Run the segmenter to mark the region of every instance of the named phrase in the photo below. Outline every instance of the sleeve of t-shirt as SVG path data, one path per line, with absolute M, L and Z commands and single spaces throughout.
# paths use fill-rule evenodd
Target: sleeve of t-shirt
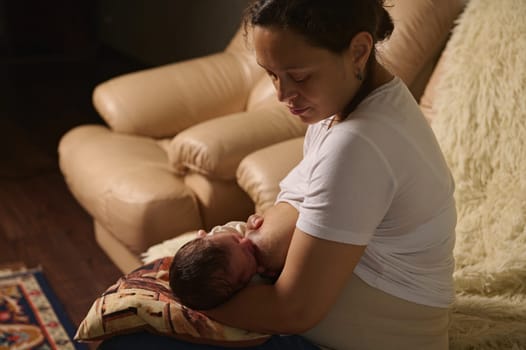
M 306 187 L 305 177 L 304 175 L 302 160 L 296 167 L 292 169 L 289 173 L 280 183 L 280 191 L 276 199 L 276 203 L 280 202 L 284 202 L 288 203 L 298 210 L 300 206 L 304 199 L 304 195 Z
M 335 130 L 322 142 L 317 151 L 316 159 L 307 175 L 305 194 L 302 203 L 299 208 L 298 228 L 311 235 L 324 239 L 358 245 L 367 245 L 384 217 L 393 199 L 396 187 L 396 180 L 392 170 L 380 149 L 368 138 L 346 129 Z
M 306 187 L 305 165 L 303 159 L 297 166 L 292 169 L 280 183 L 280 191 L 275 202 L 284 202 L 288 203 L 298 210 L 300 205 L 303 201 Z M 303 154 L 304 158 L 308 151 L 312 138 L 312 134 L 313 132 L 312 127 L 309 127 L 306 133 L 303 146 Z

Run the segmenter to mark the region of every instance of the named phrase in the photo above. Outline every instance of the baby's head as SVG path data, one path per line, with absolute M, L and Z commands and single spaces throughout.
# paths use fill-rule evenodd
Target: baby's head
M 210 309 L 226 301 L 235 293 L 247 284 L 257 271 L 257 264 L 255 256 L 255 246 L 247 239 L 242 237 L 236 232 L 226 230 L 212 235 L 202 235 L 182 246 L 175 255 L 171 266 L 169 279 L 171 288 L 182 304 L 196 310 L 203 310 Z

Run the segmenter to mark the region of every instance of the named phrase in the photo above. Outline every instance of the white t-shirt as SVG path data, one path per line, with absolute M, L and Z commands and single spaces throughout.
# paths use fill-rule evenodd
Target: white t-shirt
M 437 307 L 448 307 L 455 297 L 452 276 L 454 265 L 453 250 L 455 239 L 456 211 L 453 195 L 454 182 L 432 130 L 423 116 L 418 105 L 405 85 L 398 77 L 372 92 L 347 119 L 328 128 L 330 118 L 310 126 L 305 138 L 303 159 L 280 184 L 281 190 L 276 202 L 288 202 L 300 211 L 297 227 L 308 234 L 322 239 L 358 245 L 368 245 L 354 272 L 368 284 L 394 296 L 420 304 Z

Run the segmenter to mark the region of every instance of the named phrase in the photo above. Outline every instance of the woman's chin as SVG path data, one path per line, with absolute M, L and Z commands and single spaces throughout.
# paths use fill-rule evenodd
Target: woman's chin
M 327 118 L 323 117 L 321 117 L 310 113 L 308 114 L 301 114 L 296 116 L 300 119 L 301 123 L 302 122 L 306 124 L 314 124 Z

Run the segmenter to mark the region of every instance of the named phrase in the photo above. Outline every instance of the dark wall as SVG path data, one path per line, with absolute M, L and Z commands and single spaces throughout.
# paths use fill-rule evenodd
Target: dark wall
M 216 52 L 223 49 L 239 27 L 241 14 L 248 0 L 74 0 L 0 0 L 0 56 L 16 59 L 32 57 L 50 57 L 85 58 L 96 54 L 100 47 L 109 47 L 140 62 L 150 65 L 157 65 Z
M 0 0 L 0 55 L 15 58 L 61 56 L 83 56 L 93 53 L 97 45 L 97 40 L 95 22 L 95 6 L 93 2 L 87 1 L 51 0 L 47 1 L 29 0 Z
M 247 4 L 247 0 L 199 0 L 185 1 L 163 0 L 117 0 L 105 1 L 99 1 L 98 26 L 100 38 L 106 44 L 118 50 L 133 56 L 144 62 L 156 65 L 212 53 L 224 49 L 240 25 L 241 14 L 243 9 Z

